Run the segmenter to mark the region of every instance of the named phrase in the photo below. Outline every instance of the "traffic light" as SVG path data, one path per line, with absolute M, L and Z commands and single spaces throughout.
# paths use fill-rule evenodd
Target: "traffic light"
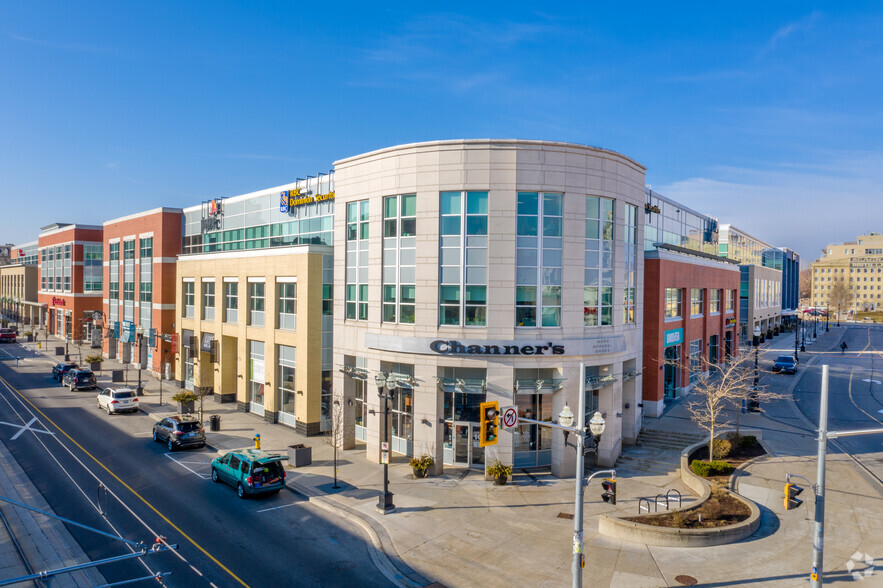
M 614 505 L 616 504 L 616 483 L 615 479 L 606 479 L 602 481 L 602 488 L 604 491 L 601 496 L 604 502 Z
M 784 502 L 785 510 L 790 510 L 798 507 L 804 502 L 796 497 L 803 492 L 803 488 L 791 483 L 786 483 L 784 490 Z
M 485 402 L 480 404 L 480 447 L 485 447 L 497 444 L 498 440 L 499 420 L 499 404 L 496 400 L 492 402 Z

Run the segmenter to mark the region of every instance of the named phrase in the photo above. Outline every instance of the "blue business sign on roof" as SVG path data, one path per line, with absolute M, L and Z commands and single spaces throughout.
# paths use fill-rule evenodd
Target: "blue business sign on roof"
M 683 342 L 683 328 L 673 329 L 664 331 L 664 346 L 666 347 L 679 344 Z

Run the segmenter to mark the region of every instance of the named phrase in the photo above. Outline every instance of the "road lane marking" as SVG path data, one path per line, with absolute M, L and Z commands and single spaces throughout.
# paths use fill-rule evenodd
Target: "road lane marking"
M 177 464 L 204 480 L 208 480 L 211 476 L 208 474 L 204 474 L 200 473 L 185 465 L 187 462 L 183 462 L 176 459 L 170 454 L 166 452 L 165 456 L 170 459 Z M 199 462 L 188 462 L 190 463 L 199 463 L 199 465 L 210 465 L 209 463 Z
M 854 399 L 852 391 L 853 369 L 850 372 L 850 376 L 848 388 L 848 395 L 851 401 L 856 408 L 870 418 L 878 423 L 883 424 L 883 421 L 882 421 L 870 413 L 859 407 Z
M 263 509 L 256 511 L 259 513 L 271 511 L 289 507 L 294 506 L 295 506 L 299 503 L 292 503 L 290 504 L 283 505 L 281 506 L 277 506 L 269 508 Z
M 54 435 L 54 433 L 47 430 L 36 429 L 31 427 L 32 424 L 38 420 L 35 416 L 32 420 L 25 425 L 17 425 L 12 423 L 4 422 L 0 421 L 0 424 L 6 425 L 20 429 L 10 440 L 15 440 L 26 431 L 31 431 L 37 433 L 42 433 L 52 435 Z
M 0 380 L 23 401 L 28 404 L 31 408 L 42 416 L 45 421 L 53 425 L 58 431 L 120 484 L 189 542 L 191 544 L 234 579 L 242 586 L 249 587 L 249 585 L 240 578 L 186 533 L 176 525 L 166 516 L 99 460 L 95 457 L 63 429 L 53 421 L 28 398 L 23 395 L 18 389 L 13 386 L 4 378 L 0 375 Z

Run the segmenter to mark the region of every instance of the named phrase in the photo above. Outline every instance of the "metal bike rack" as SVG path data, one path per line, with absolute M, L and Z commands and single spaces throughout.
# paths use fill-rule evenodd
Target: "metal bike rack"
M 663 505 L 665 506 L 665 510 L 669 510 L 669 502 L 668 495 L 659 494 L 655 497 L 655 501 L 657 506 L 657 511 L 659 505 Z M 664 502 L 660 500 L 660 497 L 664 498 Z
M 675 499 L 676 497 L 677 503 L 677 508 L 680 508 L 682 503 L 682 498 L 681 494 L 678 490 L 674 489 L 669 489 L 666 494 L 667 500 L 669 499 L 669 495 L 673 493 L 677 496 L 671 497 L 671 498 Z
M 639 515 L 645 511 L 648 513 L 650 512 L 650 503 L 649 499 L 645 498 L 639 498 L 638 505 Z M 642 505 L 646 502 L 646 506 Z

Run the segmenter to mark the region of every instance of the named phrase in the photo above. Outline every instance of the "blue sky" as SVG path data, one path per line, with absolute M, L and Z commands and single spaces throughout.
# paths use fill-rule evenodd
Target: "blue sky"
M 334 160 L 386 146 L 423 140 L 490 137 L 570 141 L 617 150 L 645 165 L 652 189 L 777 245 L 795 248 L 807 263 L 829 242 L 853 240 L 859 232 L 883 231 L 883 6 L 880 2 L 648 3 L 505 3 L 431 3 L 417 10 L 413 2 L 379 7 L 365 3 L 229 2 L 55 2 L 5 0 L 0 6 L 0 201 L 5 212 L 0 241 L 18 243 L 36 239 L 40 226 L 58 221 L 91 224 L 160 206 L 187 207 L 209 198 L 246 193 L 331 169 Z

